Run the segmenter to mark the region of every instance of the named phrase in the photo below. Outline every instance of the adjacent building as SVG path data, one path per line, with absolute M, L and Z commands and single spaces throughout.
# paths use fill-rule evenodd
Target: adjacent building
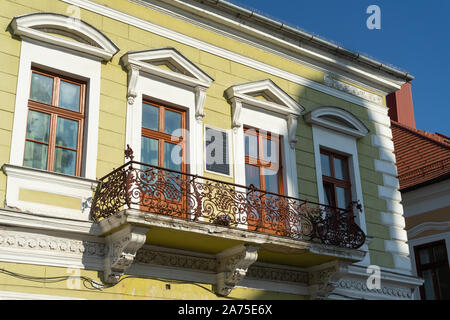
M 413 270 L 415 274 L 424 279 L 424 283 L 420 290 L 420 298 L 426 300 L 445 300 L 450 299 L 449 243 L 450 211 L 450 138 L 444 135 L 416 129 L 410 87 L 405 87 L 400 91 L 390 97 L 392 116 L 392 131 L 399 177 L 399 186 L 401 191 L 407 230 Z
M 174 0 L 54 0 L 48 1 L 0 0 L 0 162 L 2 169 L 0 176 L 0 298 L 29 299 L 417 299 L 422 280 L 416 276 L 410 257 L 387 99 L 412 81 L 413 76 L 226 1 Z

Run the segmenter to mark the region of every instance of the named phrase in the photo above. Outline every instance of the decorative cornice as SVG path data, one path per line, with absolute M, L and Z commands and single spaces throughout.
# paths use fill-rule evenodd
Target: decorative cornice
M 268 267 L 254 264 L 249 267 L 247 273 L 246 278 L 252 278 L 260 280 L 295 283 L 304 284 L 308 283 L 308 273 L 305 271 L 296 271 L 292 270 L 273 267 Z
M 184 34 L 171 30 L 137 17 L 94 2 L 85 0 L 62 0 L 65 2 L 102 15 L 159 35 L 167 38 L 221 57 L 270 74 L 336 97 L 382 113 L 385 108 L 361 98 L 338 90 L 317 82 L 267 64 L 236 53 L 234 52 L 188 36 Z M 392 90 L 398 90 L 400 85 L 393 83 L 386 83 L 381 78 L 375 77 L 377 79 L 371 79 L 376 82 L 381 81 Z M 368 76 L 364 71 L 358 70 L 365 76 Z M 300 47 L 296 45 L 297 49 L 305 49 Z
M 108 61 L 119 51 L 119 48 L 107 37 L 95 28 L 80 19 L 59 14 L 51 13 L 34 13 L 26 15 L 15 17 L 11 23 L 12 30 L 15 35 L 40 41 L 81 52 Z M 60 33 L 73 39 L 73 40 L 52 35 L 52 33 Z
M 236 285 L 246 276 L 249 267 L 257 260 L 259 247 L 247 245 L 242 245 L 227 250 L 217 255 L 218 262 L 217 267 L 217 272 L 216 293 L 221 296 L 228 296 Z
M 352 278 L 350 279 L 343 279 L 335 283 L 335 290 L 337 294 L 341 290 L 349 290 L 354 297 L 359 299 L 365 298 L 390 299 L 412 299 L 412 290 L 409 288 L 382 285 L 380 289 L 368 289 L 365 279 L 356 279 Z
M 138 232 L 134 239 L 129 230 L 115 237 L 115 246 L 105 245 L 105 239 L 101 237 L 77 235 L 73 232 L 48 231 L 26 228 L 16 228 L 12 229 L 0 229 L 0 260 L 17 263 L 25 263 L 66 267 L 75 267 L 103 271 L 105 258 L 109 256 L 111 248 L 116 248 L 117 261 L 122 260 L 124 269 L 130 260 L 144 267 L 163 267 L 178 272 L 179 277 L 186 271 L 196 276 L 216 274 L 216 281 L 228 279 L 225 275 L 219 276 L 219 271 L 229 274 L 229 279 L 239 282 L 243 275 L 247 280 L 258 281 L 270 290 L 270 282 L 289 285 L 308 286 L 312 299 L 348 296 L 356 299 L 413 299 L 412 293 L 424 281 L 415 277 L 398 274 L 381 268 L 381 289 L 369 290 L 367 284 L 368 274 L 365 266 L 350 265 L 337 261 L 306 269 L 261 263 L 253 263 L 257 256 L 255 247 L 240 246 L 218 255 L 213 255 L 144 245 L 133 257 L 133 253 L 143 240 L 145 230 Z M 230 288 L 235 287 L 232 281 Z M 211 283 L 215 284 L 212 277 Z M 222 288 L 227 292 L 227 287 Z
M 87 254 L 91 256 L 103 257 L 105 253 L 105 244 L 100 242 L 96 242 L 84 240 L 66 239 L 59 237 L 54 237 L 41 234 L 32 234 L 21 232 L 0 230 L 0 247 L 9 248 L 15 248 L 32 249 L 42 251 L 52 252 L 60 254 L 76 254 L 78 255 Z

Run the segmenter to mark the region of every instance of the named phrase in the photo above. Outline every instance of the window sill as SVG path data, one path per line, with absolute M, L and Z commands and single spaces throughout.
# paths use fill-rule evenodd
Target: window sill
M 94 190 L 99 181 L 72 176 L 30 168 L 8 164 L 4 164 L 2 168 L 3 172 L 7 175 L 6 206 L 41 215 L 75 220 L 86 221 L 90 221 L 90 207 Z

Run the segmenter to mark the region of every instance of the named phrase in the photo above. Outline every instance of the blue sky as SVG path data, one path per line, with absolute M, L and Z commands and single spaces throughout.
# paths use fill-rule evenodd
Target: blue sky
M 411 73 L 415 78 L 412 83 L 413 97 L 415 112 L 416 127 L 423 130 L 442 133 L 450 137 L 450 0 L 430 0 L 426 1 L 410 0 L 307 0 L 231 0 L 231 2 L 247 8 L 252 8 L 269 17 L 286 23 L 340 45 L 347 49 L 364 54 L 379 61 Z M 381 10 L 381 30 L 369 30 L 365 24 L 369 15 L 365 10 L 371 5 L 378 5 Z

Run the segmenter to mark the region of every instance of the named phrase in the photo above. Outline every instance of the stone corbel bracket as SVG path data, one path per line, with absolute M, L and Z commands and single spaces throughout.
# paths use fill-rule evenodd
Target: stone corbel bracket
M 128 67 L 128 82 L 127 101 L 129 106 L 133 106 L 135 102 L 135 100 L 137 96 L 137 92 L 136 90 L 140 72 L 140 67 L 136 65 L 130 64 Z
M 125 227 L 106 237 L 107 252 L 104 263 L 104 283 L 116 284 L 125 273 L 127 269 L 131 266 L 136 256 L 137 251 L 146 243 L 146 235 L 150 229 L 148 228 L 139 227 L 127 225 Z
M 259 247 L 248 245 L 242 245 L 223 251 L 217 255 L 217 271 L 216 294 L 220 296 L 228 296 L 237 284 L 243 280 L 247 273 L 249 267 L 257 260 Z
M 310 268 L 308 271 L 309 275 L 308 280 L 310 295 L 310 300 L 322 300 L 327 298 L 333 291 L 335 289 L 338 282 L 344 275 L 348 273 L 348 267 L 351 263 L 351 262 L 335 260 L 334 261 Z
M 204 111 L 204 107 L 206 98 L 206 92 L 207 88 L 205 87 L 199 86 L 195 88 L 195 114 L 196 120 L 200 123 L 202 123 L 205 115 Z

